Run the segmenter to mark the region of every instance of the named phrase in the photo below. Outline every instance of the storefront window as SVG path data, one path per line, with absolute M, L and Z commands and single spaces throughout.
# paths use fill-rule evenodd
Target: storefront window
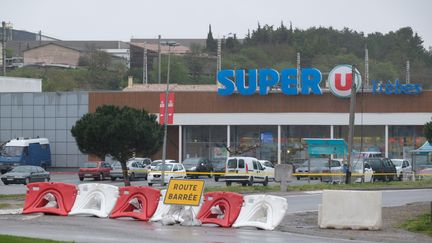
M 183 160 L 187 158 L 202 157 L 212 160 L 222 159 L 222 160 L 226 159 L 227 154 L 225 146 L 227 139 L 227 126 L 183 126 L 183 151 L 182 156 Z
M 411 155 L 410 151 L 418 148 L 423 145 L 426 140 L 423 134 L 423 126 L 389 126 L 388 137 L 388 145 L 389 153 L 388 151 L 389 158 L 396 158 L 411 159 Z
M 306 158 L 306 154 L 303 147 L 302 142 L 302 138 L 330 138 L 330 126 L 312 125 L 308 126 L 304 125 L 292 125 L 288 126 L 281 126 L 281 163 L 296 163 L 301 162 Z
M 277 131 L 277 126 L 258 126 L 251 125 L 247 126 L 231 126 L 230 135 L 231 135 L 230 142 L 230 151 L 232 151 L 232 156 L 235 151 L 239 155 L 244 156 L 248 156 L 258 158 L 256 159 L 268 160 L 274 163 L 277 163 L 277 140 L 278 136 Z
M 373 152 L 381 152 L 384 156 L 385 152 L 385 126 L 374 126 L 369 125 L 365 126 L 355 126 L 354 130 L 353 145 L 353 150 L 359 152 L 366 152 L 364 151 Z M 334 126 L 334 138 L 340 138 L 345 139 L 348 145 L 348 126 Z

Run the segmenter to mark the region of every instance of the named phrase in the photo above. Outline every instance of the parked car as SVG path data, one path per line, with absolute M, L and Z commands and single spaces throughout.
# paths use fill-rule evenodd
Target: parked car
M 344 177 L 343 175 L 333 175 L 336 174 L 343 174 L 344 171 L 343 168 L 342 160 L 334 159 L 330 159 L 332 160 L 327 160 L 327 162 L 323 168 L 322 169 L 321 173 L 324 173 L 321 177 L 321 181 L 324 182 L 342 182 L 342 181 Z M 323 175 L 327 173 L 330 175 Z
M 396 176 L 401 182 L 403 178 L 403 174 L 412 172 L 412 166 L 410 162 L 410 161 L 403 159 L 391 159 L 392 163 L 395 165 L 396 169 Z
M 11 170 L 3 175 L 1 177 L 2 182 L 6 185 L 11 184 L 22 184 L 26 185 L 33 182 L 46 182 L 50 181 L 50 173 L 44 170 L 42 167 L 38 166 L 18 166 L 16 167 L 15 167 Z
M 269 180 L 275 181 L 275 169 L 273 163 L 267 160 L 258 160 L 265 169 L 264 175 L 265 174 L 267 175 Z
M 251 186 L 255 183 L 261 183 L 265 186 L 269 185 L 268 184 L 269 178 L 265 174 L 265 169 L 257 159 L 252 157 L 227 157 L 226 168 L 225 181 L 227 186 L 231 186 L 232 182 L 241 183 L 243 187 L 247 185 Z
M 126 165 L 128 169 L 128 175 L 130 180 L 132 181 L 136 179 L 141 178 L 147 179 L 148 170 L 144 164 L 137 160 L 133 159 L 126 162 Z M 112 164 L 112 169 L 110 172 L 110 177 L 112 181 L 114 181 L 118 178 L 123 178 L 123 171 L 121 165 L 121 163 L 117 161 Z
M 156 183 L 161 183 L 162 178 L 161 177 L 161 173 L 163 167 L 165 172 L 164 179 L 164 184 L 170 182 L 168 181 L 172 178 L 178 179 L 182 179 L 186 178 L 186 171 L 183 165 L 179 163 L 165 163 L 165 164 L 164 168 L 162 164 L 157 165 L 154 170 L 150 171 L 148 174 L 148 185 L 151 186 Z
M 140 163 L 145 167 L 146 167 L 152 163 L 152 160 L 149 158 L 145 158 L 135 157 L 128 160 L 131 161 L 136 161 Z
M 296 176 L 297 180 L 299 180 L 303 177 L 309 177 L 309 160 L 310 162 L 310 174 L 314 174 L 309 178 L 314 179 L 318 179 L 322 176 L 317 174 L 321 174 L 324 168 L 328 168 L 328 158 L 309 158 L 311 159 L 305 161 L 301 166 L 296 169 Z
M 225 178 L 226 162 L 226 158 L 220 158 L 216 159 L 213 159 L 211 162 L 213 168 L 213 172 L 215 172 L 214 177 L 214 179 L 217 183 L 219 180 L 220 179 Z
M 352 177 L 355 183 L 356 182 L 372 182 L 373 180 L 373 173 L 374 173 L 370 165 L 362 160 L 357 160 L 353 162 L 352 167 Z M 364 170 L 363 168 L 364 165 Z
M 396 169 L 394 165 L 390 159 L 386 158 L 369 158 L 364 160 L 365 164 L 369 164 L 372 169 L 374 174 L 373 177 L 373 181 L 379 180 L 386 181 L 390 180 L 390 181 L 394 180 L 394 179 L 396 175 Z
M 204 173 L 210 178 L 211 178 L 212 174 L 210 173 L 214 171 L 212 165 L 209 160 L 205 158 L 198 157 L 196 158 L 189 158 L 185 159 L 182 163 L 183 164 L 185 168 L 187 173 L 187 177 L 196 178 L 197 178 Z
M 156 167 L 158 165 L 162 163 L 162 160 L 156 160 L 152 162 L 146 167 L 150 170 L 154 170 Z M 166 159 L 165 162 L 168 163 L 179 163 L 175 160 L 169 159 Z
M 112 168 L 109 163 L 103 161 L 99 161 L 97 162 L 90 162 L 84 163 L 84 166 L 79 168 L 78 177 L 79 175 L 79 180 L 82 181 L 86 178 L 94 178 L 94 180 L 103 180 L 107 178 L 110 178 L 110 172 Z

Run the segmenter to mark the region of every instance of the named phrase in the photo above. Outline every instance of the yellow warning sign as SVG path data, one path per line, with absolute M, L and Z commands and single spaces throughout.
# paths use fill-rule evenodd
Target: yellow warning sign
M 172 204 L 183 205 L 198 206 L 200 202 L 204 187 L 205 181 L 203 180 L 191 180 L 175 179 L 171 179 L 168 186 L 164 201 L 165 204 Z

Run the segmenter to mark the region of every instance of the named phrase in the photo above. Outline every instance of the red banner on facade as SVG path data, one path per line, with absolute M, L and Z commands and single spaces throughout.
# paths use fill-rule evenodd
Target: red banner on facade
M 168 98 L 168 119 L 167 124 L 173 124 L 174 112 L 174 93 L 169 93 Z M 159 122 L 160 124 L 164 124 L 165 109 L 166 99 L 166 93 L 161 93 L 160 96 L 160 105 Z

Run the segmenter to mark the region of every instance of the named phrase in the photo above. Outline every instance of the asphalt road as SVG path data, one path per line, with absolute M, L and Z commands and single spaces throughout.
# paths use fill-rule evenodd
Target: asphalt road
M 334 238 L 325 238 L 274 231 L 267 231 L 252 229 L 242 229 L 211 227 L 205 226 L 200 227 L 172 226 L 163 226 L 159 223 L 153 223 L 131 220 L 100 219 L 93 217 L 85 217 L 71 216 L 65 217 L 57 216 L 37 215 L 0 215 L 0 234 L 7 234 L 69 241 L 102 243 L 117 242 L 185 242 L 189 243 L 194 242 L 234 242 L 238 243 L 245 242 L 250 243 L 255 242 L 259 243 L 292 242 L 304 242 L 308 243 L 325 242 L 359 242 L 338 239 Z
M 127 219 L 104 219 L 92 217 L 76 216 L 61 217 L 38 214 L 28 215 L 0 215 L 0 234 L 7 234 L 43 238 L 81 242 L 188 242 L 268 242 L 356 242 L 356 241 L 333 238 L 325 238 L 275 231 L 264 231 L 253 228 L 241 229 L 212 227 L 206 226 L 199 227 L 173 226 L 163 226 L 160 222 L 152 223 Z M 432 201 L 432 189 L 417 189 L 415 190 L 395 190 L 383 191 L 383 207 L 394 206 L 415 202 L 427 202 Z M 288 199 L 288 214 L 307 211 L 316 211 L 321 200 L 321 192 L 312 192 L 290 193 L 280 195 Z

